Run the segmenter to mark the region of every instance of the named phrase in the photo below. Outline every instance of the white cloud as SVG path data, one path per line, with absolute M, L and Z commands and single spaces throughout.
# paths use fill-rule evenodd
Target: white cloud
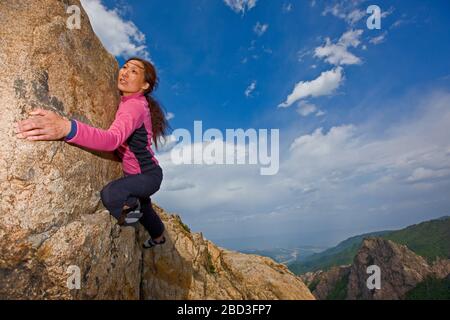
M 295 139 L 290 147 L 293 162 L 300 166 L 307 166 L 309 173 L 318 169 L 317 175 L 321 174 L 325 176 L 329 174 L 334 177 L 335 182 L 338 177 L 344 180 L 355 177 L 373 174 L 380 177 L 391 176 L 399 181 L 415 182 L 425 179 L 449 177 L 450 163 L 450 155 L 448 151 L 450 144 L 450 134 L 445 129 L 450 123 L 450 110 L 448 106 L 450 102 L 450 94 L 439 94 L 424 100 L 415 116 L 395 125 L 391 125 L 380 138 L 373 137 L 369 138 L 366 126 L 344 125 L 333 127 L 325 134 L 323 128 L 318 128 L 311 134 L 303 135 Z
M 259 36 L 262 36 L 268 29 L 269 25 L 267 24 L 262 24 L 259 22 L 258 21 L 254 28 L 254 32 Z
M 288 13 L 292 11 L 293 7 L 292 3 L 284 3 L 282 8 L 282 12 L 284 13 Z
M 358 8 L 358 6 L 365 0 L 353 0 L 349 1 L 342 1 L 326 7 L 322 13 L 325 16 L 329 14 L 346 21 L 349 25 L 353 26 L 366 16 L 366 11 Z
M 391 25 L 390 29 L 396 28 L 404 24 L 405 24 L 405 20 L 400 19 L 398 20 Z
M 119 9 L 114 9 L 110 10 L 102 4 L 101 0 L 81 0 L 81 4 L 87 13 L 93 29 L 105 47 L 112 55 L 127 58 L 133 56 L 139 56 L 149 60 L 149 56 L 147 51 L 145 35 L 139 30 L 133 22 L 124 20 L 119 14 Z
M 166 116 L 166 120 L 170 120 L 174 118 L 175 117 L 174 113 L 170 112 L 168 112 Z
M 172 165 L 168 151 L 158 156 L 165 173 L 162 189 L 153 198 L 169 211 L 180 213 L 193 230 L 202 231 L 207 238 L 238 237 L 243 234 L 268 235 L 274 228 L 287 234 L 291 231 L 303 236 L 302 241 L 311 243 L 329 240 L 337 241 L 357 232 L 365 232 L 369 228 L 381 228 L 395 221 L 404 225 L 447 213 L 450 202 L 448 195 L 450 184 L 450 108 L 450 93 L 439 93 L 427 97 L 411 106 L 407 97 L 404 102 L 395 102 L 395 107 L 408 103 L 409 109 L 416 110 L 413 116 L 403 116 L 401 122 L 391 123 L 373 131 L 376 127 L 372 123 L 337 125 L 327 130 L 320 128 L 287 140 L 287 145 L 280 150 L 280 172 L 274 176 L 260 176 L 258 166 L 182 165 Z M 170 189 L 179 191 L 163 192 Z
M 362 8 L 360 7 L 366 0 L 346 0 L 338 2 L 334 1 L 333 4 L 326 6 L 322 13 L 325 16 L 329 14 L 334 16 L 347 22 L 352 27 L 366 17 L 368 17 L 366 10 L 367 5 Z M 388 10 L 380 12 L 383 19 L 389 16 L 394 12 L 395 8 L 391 6 Z
M 317 117 L 323 116 L 327 113 L 325 112 L 321 110 L 320 110 L 314 115 Z
M 385 18 L 392 14 L 395 10 L 395 8 L 391 6 L 389 9 L 390 10 L 384 11 L 382 11 L 381 16 L 381 18 Z
M 287 98 L 285 102 L 280 104 L 278 107 L 288 107 L 297 101 L 309 97 L 316 97 L 329 95 L 333 93 L 341 84 L 344 79 L 343 70 L 340 66 L 329 71 L 322 72 L 320 76 L 314 80 L 310 81 L 302 81 L 297 83 L 293 91 Z
M 302 62 L 306 56 L 310 55 L 311 54 L 311 50 L 307 49 L 302 49 L 304 50 L 299 50 L 297 53 L 297 58 L 299 62 Z
M 245 91 L 246 98 L 247 97 L 251 97 L 251 95 L 256 88 L 257 81 L 255 79 L 247 88 Z
M 326 42 L 325 45 L 316 48 L 314 56 L 320 58 L 322 58 L 329 63 L 335 65 L 352 65 L 361 63 L 361 59 L 348 51 L 348 47 L 358 47 L 361 42 L 359 39 L 363 32 L 363 30 L 350 30 L 344 33 L 341 37 L 336 44 L 333 44 L 329 38 L 326 38 Z
M 273 54 L 273 50 L 269 47 L 264 46 L 266 45 L 259 46 L 257 43 L 257 39 L 256 41 L 255 39 L 251 41 L 250 45 L 247 49 L 248 53 L 249 51 L 249 56 L 246 56 L 240 60 L 242 64 L 248 63 L 250 59 L 256 60 L 260 58 L 261 56 L 265 55 L 269 55 Z
M 316 106 L 316 105 L 309 103 L 305 101 L 300 101 L 299 105 L 298 103 L 297 111 L 301 116 L 305 117 L 317 111 L 318 110 Z
M 408 24 L 412 24 L 417 22 L 417 18 L 415 17 L 408 17 L 407 14 L 402 14 L 400 18 L 393 23 L 390 27 L 390 29 L 392 29 L 400 27 Z
M 361 42 L 359 39 L 363 32 L 363 30 L 359 29 L 357 30 L 350 30 L 344 33 L 341 37 L 338 43 L 346 47 L 358 47 L 358 46 Z
M 355 9 L 348 14 L 347 15 L 345 19 L 351 25 L 353 25 L 357 23 L 359 21 L 366 16 L 366 12 L 363 10 Z
M 175 179 L 172 179 L 165 181 L 164 186 L 164 190 L 169 191 L 178 191 L 185 190 L 193 188 L 195 188 L 195 186 L 193 183 L 186 181 L 183 180 L 177 177 L 173 178 Z
M 408 182 L 414 183 L 431 181 L 442 178 L 446 178 L 450 176 L 450 169 L 441 169 L 435 170 L 427 168 L 420 167 L 413 170 L 412 174 L 405 180 Z
M 224 0 L 225 4 L 231 8 L 231 9 L 237 13 L 240 13 L 245 14 L 245 12 L 250 10 L 256 6 L 256 4 L 257 0 Z
M 347 142 L 355 133 L 355 127 L 352 125 L 344 125 L 337 127 L 332 127 L 327 134 L 323 134 L 323 128 L 318 128 L 310 135 L 303 135 L 295 139 L 288 150 L 304 155 L 306 157 L 324 156 L 344 147 Z
M 368 41 L 372 44 L 377 45 L 383 43 L 385 41 L 387 34 L 387 32 L 385 32 L 380 35 L 376 37 L 374 37 Z

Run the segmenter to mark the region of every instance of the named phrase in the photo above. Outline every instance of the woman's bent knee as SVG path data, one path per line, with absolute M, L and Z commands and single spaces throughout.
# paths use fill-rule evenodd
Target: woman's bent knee
M 108 191 L 107 187 L 105 187 L 101 190 L 100 195 L 100 197 L 104 206 L 107 207 L 108 203 L 109 205 L 109 200 Z

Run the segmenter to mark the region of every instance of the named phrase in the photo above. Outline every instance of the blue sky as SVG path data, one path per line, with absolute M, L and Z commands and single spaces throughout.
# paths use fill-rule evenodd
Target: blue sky
M 360 0 L 326 1 L 212 0 L 184 1 L 144 1 L 82 0 L 94 29 L 105 46 L 121 63 L 131 55 L 148 56 L 154 63 L 160 75 L 160 84 L 155 94 L 170 114 L 171 127 L 193 130 L 193 120 L 203 120 L 203 128 L 256 128 L 278 128 L 280 132 L 280 173 L 274 176 L 263 178 L 253 166 L 174 166 L 167 152 L 158 154 L 165 172 L 163 186 L 153 199 L 170 212 L 177 212 L 190 227 L 221 245 L 233 248 L 302 245 L 331 245 L 353 234 L 400 227 L 449 214 L 450 166 L 450 41 L 450 2 L 445 0 L 429 1 L 368 1 Z M 366 23 L 370 15 L 365 12 L 370 4 L 377 4 L 382 10 L 381 30 L 368 30 Z

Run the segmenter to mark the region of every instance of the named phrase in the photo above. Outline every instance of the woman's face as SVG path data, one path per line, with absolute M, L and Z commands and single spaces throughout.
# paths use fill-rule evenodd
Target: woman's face
M 134 60 L 130 60 L 120 69 L 118 77 L 118 88 L 122 93 L 123 97 L 129 95 L 139 92 L 143 92 L 148 89 L 149 85 L 145 80 L 144 73 L 144 64 L 140 61 Z

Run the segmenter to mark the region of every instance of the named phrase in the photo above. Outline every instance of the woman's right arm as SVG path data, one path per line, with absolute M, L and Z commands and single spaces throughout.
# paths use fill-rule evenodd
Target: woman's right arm
M 126 108 L 120 108 L 113 123 L 108 130 L 93 127 L 74 119 L 71 120 L 71 131 L 68 136 L 65 137 L 65 142 L 78 145 L 92 150 L 112 152 L 125 142 L 132 133 L 143 124 L 144 108 L 146 106 L 138 102 L 129 101 Z

